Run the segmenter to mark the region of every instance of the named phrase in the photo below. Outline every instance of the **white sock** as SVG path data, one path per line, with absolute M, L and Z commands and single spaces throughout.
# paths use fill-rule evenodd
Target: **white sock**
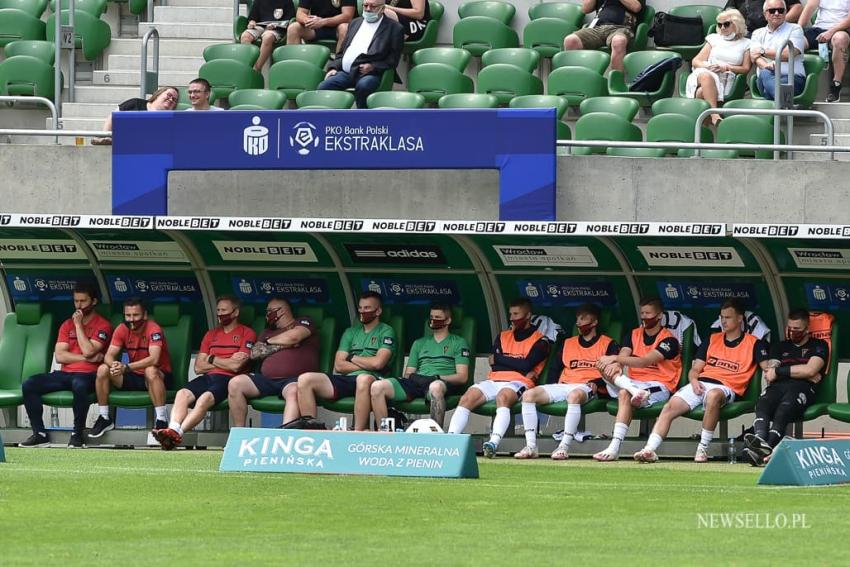
M 564 435 L 560 443 L 561 447 L 568 448 L 573 439 L 578 427 L 581 417 L 581 404 L 568 404 L 564 427 Z
M 714 431 L 710 431 L 703 428 L 701 432 L 700 444 L 707 448 L 710 444 L 712 440 L 714 435 Z
M 449 433 L 457 434 L 462 433 L 466 426 L 470 415 L 470 410 L 462 406 L 458 406 L 454 411 L 449 427 L 448 432 Z
M 511 415 L 510 412 L 510 408 L 506 407 L 498 407 L 496 411 L 496 415 L 493 421 L 493 430 L 489 440 L 492 443 L 498 445 L 505 434 L 510 424 Z
M 647 442 L 646 447 L 647 448 L 653 451 L 657 451 L 661 444 L 663 440 L 661 436 L 653 432 L 650 435 Z
M 109 419 L 109 406 L 98 405 L 98 409 L 99 413 L 100 416 L 106 419 Z
M 537 431 L 538 425 L 537 407 L 535 403 L 522 402 L 522 414 L 525 431 L 526 445 L 532 448 L 536 448 Z
M 162 421 L 168 421 L 167 410 L 166 406 L 155 406 L 155 411 L 156 419 Z
M 182 436 L 183 432 L 181 425 L 181 424 L 175 421 L 171 421 L 168 427 L 173 430 L 175 431 Z
M 612 440 L 607 450 L 609 452 L 614 453 L 618 453 L 620 448 L 621 443 L 624 439 L 628 431 L 628 425 L 624 423 L 618 422 L 614 425 Z
M 634 397 L 639 391 L 639 389 L 632 386 L 629 379 L 626 375 L 622 374 L 615 378 L 614 383 L 618 387 L 627 391 Z

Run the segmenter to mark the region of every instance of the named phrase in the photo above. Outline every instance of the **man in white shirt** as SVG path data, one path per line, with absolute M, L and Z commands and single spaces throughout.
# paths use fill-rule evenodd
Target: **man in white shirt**
M 795 96 L 801 93 L 805 85 L 805 73 L 802 54 L 805 48 L 805 40 L 802 28 L 796 24 L 785 21 L 786 7 L 784 0 L 766 0 L 764 4 L 764 14 L 768 25 L 753 32 L 750 50 L 752 61 L 758 67 L 757 82 L 759 90 L 766 99 L 774 100 L 775 80 L 775 57 L 778 50 L 782 50 L 781 57 L 780 79 L 784 83 L 788 82 L 788 63 L 789 55 L 787 47 L 783 48 L 789 39 L 793 45 L 794 68 L 793 68 Z
M 336 58 L 329 64 L 329 70 L 323 82 L 317 88 L 321 90 L 343 90 L 354 87 L 357 108 L 367 108 L 366 100 L 379 86 L 384 71 L 395 69 L 399 62 L 403 45 L 403 29 L 399 23 L 383 16 L 385 0 L 364 0 L 362 17 L 354 19 L 348 29 L 341 49 Z
M 850 43 L 850 36 L 847 31 L 850 26 L 850 0 L 808 0 L 802 13 L 801 22 L 809 22 L 813 12 L 817 9 L 817 18 L 813 26 L 806 29 L 804 33 L 808 49 L 815 49 L 820 44 L 826 44 L 832 51 L 833 78 L 831 82 L 826 102 L 840 102 L 841 84 L 846 65 L 847 50 Z
M 215 106 L 211 106 L 209 100 L 211 92 L 211 85 L 206 79 L 198 78 L 189 83 L 187 91 L 191 105 L 187 110 L 197 111 L 208 110 L 224 110 L 223 108 Z

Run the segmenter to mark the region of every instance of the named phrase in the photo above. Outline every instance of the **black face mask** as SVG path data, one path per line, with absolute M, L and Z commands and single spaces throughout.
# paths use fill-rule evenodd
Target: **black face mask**
M 89 314 L 95 309 L 95 305 L 96 304 L 92 303 L 87 306 L 80 309 L 78 310 L 85 316 Z
M 370 311 L 364 312 L 359 313 L 359 321 L 365 325 L 370 323 L 375 320 L 378 316 L 377 311 Z
M 140 329 L 144 324 L 146 320 L 142 319 L 143 320 L 134 321 L 124 320 L 124 324 L 132 331 Z

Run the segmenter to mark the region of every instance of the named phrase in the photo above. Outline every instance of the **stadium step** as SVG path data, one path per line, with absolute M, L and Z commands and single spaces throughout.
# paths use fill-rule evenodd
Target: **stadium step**
M 75 90 L 75 103 L 107 103 L 116 106 L 120 102 L 127 99 L 139 96 L 139 86 L 78 86 Z
M 170 71 L 177 71 L 196 72 L 204 62 L 203 56 L 170 56 L 168 57 L 160 57 L 159 62 L 159 72 Z M 109 55 L 107 68 L 119 70 L 133 69 L 140 70 L 141 59 L 141 55 Z M 152 69 L 153 61 L 149 53 L 148 64 L 148 69 Z
M 138 86 L 140 83 L 140 72 L 137 67 L 136 69 L 125 69 L 115 70 L 95 71 L 93 75 L 93 85 L 134 85 Z M 189 81 L 197 77 L 197 69 L 193 71 L 166 71 L 160 70 L 158 80 L 159 86 L 170 85 L 179 86 L 177 87 L 188 85 Z
M 212 7 L 218 8 L 223 7 L 230 8 L 232 13 L 233 0 L 168 0 L 168 6 L 173 7 L 191 7 L 197 9 L 204 9 Z M 240 4 L 240 10 L 246 9 L 246 6 Z
M 829 103 L 821 102 L 817 102 L 813 104 L 813 109 L 824 113 L 834 120 L 839 119 L 850 119 L 850 102 Z M 842 91 L 842 99 L 850 101 L 850 94 L 846 94 Z
M 194 56 L 201 57 L 204 49 L 213 42 L 209 40 L 199 39 L 169 39 L 166 41 L 160 41 L 159 51 L 161 67 L 166 58 L 177 56 Z M 119 55 L 133 55 L 140 56 L 141 50 L 141 39 L 131 39 L 117 38 L 119 39 L 113 39 L 106 51 L 106 56 Z M 152 44 L 148 45 L 149 58 L 152 58 Z
M 108 114 L 114 110 L 116 106 L 110 102 L 92 103 L 82 103 L 77 102 L 73 103 L 63 103 L 63 118 L 66 119 L 90 118 L 104 120 Z
M 154 21 L 159 22 L 188 23 L 197 23 L 201 14 L 204 23 L 223 23 L 232 26 L 233 18 L 232 3 L 230 7 L 207 7 L 201 8 L 195 7 L 165 6 L 156 6 L 154 9 Z M 247 15 L 246 6 L 242 5 L 242 11 Z
M 233 40 L 233 27 L 232 23 L 191 23 L 169 22 L 143 22 L 138 25 L 139 36 L 143 36 L 150 27 L 155 27 L 158 31 L 161 39 L 179 38 L 182 39 L 207 39 L 211 41 L 220 40 Z

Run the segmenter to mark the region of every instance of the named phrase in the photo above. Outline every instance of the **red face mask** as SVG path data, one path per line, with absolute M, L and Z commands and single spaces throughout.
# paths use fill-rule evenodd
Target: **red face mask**
M 124 324 L 132 331 L 140 329 L 145 323 L 145 319 L 140 320 L 136 321 L 124 320 Z
M 218 314 L 218 320 L 221 326 L 225 326 L 231 323 L 235 319 L 234 312 L 224 314 Z
M 788 330 L 787 334 L 790 341 L 796 344 L 800 343 L 806 338 L 807 331 L 803 330 Z
M 582 335 L 586 335 L 590 333 L 594 328 L 595 327 L 595 323 L 590 323 L 582 325 L 577 325 L 578 332 Z
M 266 322 L 267 328 L 275 328 L 277 322 L 280 318 L 280 308 L 278 308 L 273 310 L 267 311 L 266 316 Z
M 436 330 L 444 328 L 448 325 L 448 321 L 444 319 L 440 320 L 441 319 L 429 319 L 429 326 L 432 330 Z
M 661 318 L 657 316 L 650 318 L 642 319 L 642 323 L 645 329 L 650 329 L 655 327 L 659 322 Z
M 377 311 L 369 311 L 367 312 L 359 312 L 359 318 L 360 322 L 364 324 L 368 324 L 375 320 L 378 316 Z
M 523 330 L 527 328 L 530 323 L 530 316 L 528 316 L 518 319 L 513 319 L 510 321 L 512 326 L 515 330 Z

